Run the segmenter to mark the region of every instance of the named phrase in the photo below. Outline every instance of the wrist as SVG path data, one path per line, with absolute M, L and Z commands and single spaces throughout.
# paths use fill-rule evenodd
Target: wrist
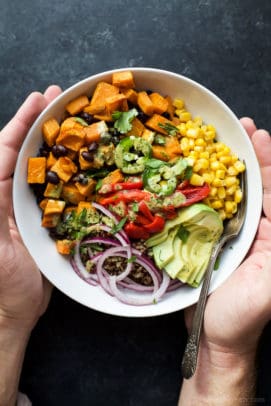
M 255 368 L 256 346 L 235 350 L 229 348 L 221 347 L 212 343 L 207 343 L 202 340 L 201 346 L 199 352 L 197 366 L 194 376 L 188 380 L 184 379 L 179 401 L 179 406 L 185 405 L 186 406 L 211 406 L 219 404 L 221 406 L 235 406 L 252 404 L 252 400 L 255 396 L 255 385 L 256 377 Z
M 19 381 L 26 347 L 28 342 L 31 330 L 22 326 L 18 323 L 11 322 L 0 316 L 0 357 L 1 361 L 0 366 L 0 402 L 1 406 L 8 406 L 15 405 L 17 397 Z

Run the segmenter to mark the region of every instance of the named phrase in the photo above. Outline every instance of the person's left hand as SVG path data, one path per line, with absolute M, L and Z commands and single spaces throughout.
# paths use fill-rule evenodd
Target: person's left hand
M 37 266 L 25 247 L 17 230 L 13 214 L 12 199 L 12 178 L 18 153 L 22 143 L 27 133 L 34 121 L 41 112 L 53 99 L 61 93 L 61 89 L 57 86 L 50 86 L 43 94 L 36 92 L 30 94 L 11 121 L 4 127 L 0 133 L 0 319 L 1 325 L 18 329 L 27 329 L 30 331 L 34 326 L 47 307 L 50 297 L 52 288 L 48 281 L 43 278 Z

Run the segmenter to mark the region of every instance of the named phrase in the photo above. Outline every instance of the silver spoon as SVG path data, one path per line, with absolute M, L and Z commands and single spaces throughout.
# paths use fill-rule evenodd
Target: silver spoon
M 188 379 L 192 377 L 196 369 L 199 347 L 201 331 L 202 331 L 203 319 L 209 288 L 212 274 L 217 257 L 224 245 L 230 240 L 236 237 L 239 233 L 244 223 L 246 212 L 247 184 L 246 171 L 241 173 L 240 180 L 240 184 L 243 194 L 242 200 L 235 216 L 226 223 L 223 234 L 218 242 L 213 248 L 212 252 L 206 272 L 200 294 L 199 300 L 197 304 L 193 319 L 191 331 L 187 341 L 182 361 L 182 374 L 185 379 Z

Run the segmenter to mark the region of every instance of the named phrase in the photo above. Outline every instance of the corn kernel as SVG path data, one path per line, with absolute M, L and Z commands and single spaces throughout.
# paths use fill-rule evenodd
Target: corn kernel
M 215 197 L 216 196 L 218 191 L 217 187 L 212 186 L 210 189 L 209 196 L 211 197 Z
M 224 187 L 219 187 L 217 190 L 217 195 L 219 199 L 225 199 L 226 195 L 226 191 Z
M 231 156 L 232 164 L 233 164 L 238 160 L 238 156 L 236 154 L 232 154 Z
M 182 122 L 186 122 L 191 119 L 191 114 L 188 112 L 184 112 L 180 114 L 179 117 Z
M 187 137 L 193 138 L 197 138 L 199 135 L 199 128 L 188 128 L 187 131 L 186 136 L 187 134 Z
M 215 201 L 211 202 L 211 207 L 214 209 L 221 209 L 223 206 L 223 202 L 220 200 L 213 200 Z
M 193 173 L 190 179 L 190 181 L 191 185 L 196 186 L 202 186 L 204 184 L 204 180 L 203 177 L 197 174 Z
M 180 141 L 180 145 L 182 150 L 189 149 L 189 141 L 187 137 L 182 137 Z
M 218 209 L 218 213 L 222 221 L 226 219 L 226 213 L 224 209 L 220 209 L 219 211 Z
M 225 186 L 224 180 L 216 178 L 212 181 L 212 185 L 216 187 L 220 187 Z
M 229 187 L 227 187 L 226 191 L 226 195 L 229 196 L 233 195 L 237 189 L 237 185 L 233 185 Z
M 180 133 L 182 136 L 186 136 L 186 127 L 185 123 L 179 123 L 181 124 L 177 125 L 177 129 L 178 128 Z
M 204 151 L 200 153 L 199 157 L 203 159 L 209 160 L 209 155 L 210 157 L 209 152 L 205 151 Z
M 211 184 L 214 178 L 214 174 L 211 172 L 207 173 L 209 172 L 204 172 L 206 173 L 202 173 L 202 176 L 205 182 L 209 184 Z
M 205 140 L 201 137 L 197 138 L 195 141 L 195 145 L 204 147 L 205 145 L 206 147 L 206 143 Z
M 212 140 L 214 139 L 216 134 L 215 135 L 215 131 L 213 131 L 207 130 L 209 131 L 205 131 L 205 139 L 208 140 Z
M 234 163 L 234 167 L 239 171 L 237 172 L 243 172 L 245 170 L 245 166 L 244 163 L 238 160 Z
M 231 156 L 229 155 L 224 155 L 223 153 L 223 155 L 219 157 L 220 162 L 227 165 L 231 164 Z
M 203 121 L 202 117 L 198 116 L 194 117 L 194 123 L 199 126 L 202 126 Z
M 173 106 L 177 108 L 178 109 L 182 109 L 184 106 L 184 100 L 180 98 L 176 98 L 175 100 L 174 98 L 173 105 Z
M 229 187 L 236 184 L 237 182 L 237 178 L 234 176 L 227 176 L 225 179 L 225 186 L 228 187 Z
M 195 145 L 194 140 L 195 139 L 189 138 L 188 138 L 188 140 L 189 148 L 193 149 L 194 147 L 194 143 Z
M 242 189 L 237 189 L 234 194 L 234 200 L 237 204 L 241 202 L 243 195 L 242 191 L 240 190 Z
M 195 151 L 199 152 L 199 153 L 204 151 L 204 147 L 203 146 L 195 145 L 194 148 Z
M 225 177 L 225 170 L 223 169 L 218 169 L 217 171 L 216 169 L 215 176 L 220 179 L 224 179 Z
M 210 166 L 212 170 L 217 171 L 219 168 L 220 170 L 220 164 L 217 160 L 210 163 L 212 164 Z
M 225 209 L 226 213 L 232 213 L 232 214 L 236 213 L 237 209 L 237 205 L 236 202 L 232 201 L 225 201 Z
M 233 165 L 229 166 L 227 170 L 227 174 L 230 176 L 234 176 L 238 174 L 238 173 L 237 169 L 233 166 L 231 166 Z

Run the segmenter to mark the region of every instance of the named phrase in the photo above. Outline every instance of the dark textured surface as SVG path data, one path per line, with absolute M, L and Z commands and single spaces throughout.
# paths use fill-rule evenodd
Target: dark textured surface
M 79 1 L 61 0 L 57 2 L 38 0 L 0 0 L 0 84 L 1 94 L 0 127 L 10 118 L 28 93 L 33 90 L 43 90 L 51 83 L 58 83 L 64 88 L 94 73 L 117 67 L 134 66 L 146 66 L 167 69 L 183 74 L 202 83 L 224 100 L 238 116 L 247 115 L 252 116 L 260 127 L 271 128 L 270 109 L 270 61 L 271 34 L 270 30 L 271 8 L 269 0 L 226 0 L 222 1 L 214 0 L 133 0 L 83 0 Z M 38 324 L 31 337 L 22 374 L 21 389 L 29 394 L 34 404 L 40 406 L 56 405 L 135 406 L 144 405 L 170 406 L 176 404 L 181 380 L 180 371 L 181 356 L 185 341 L 185 331 L 182 312 L 151 319 L 121 319 L 101 314 L 85 308 L 55 291 L 48 311 Z M 258 395 L 271 404 L 270 343 L 270 326 L 268 326 L 263 337 L 259 358 L 259 385 Z

